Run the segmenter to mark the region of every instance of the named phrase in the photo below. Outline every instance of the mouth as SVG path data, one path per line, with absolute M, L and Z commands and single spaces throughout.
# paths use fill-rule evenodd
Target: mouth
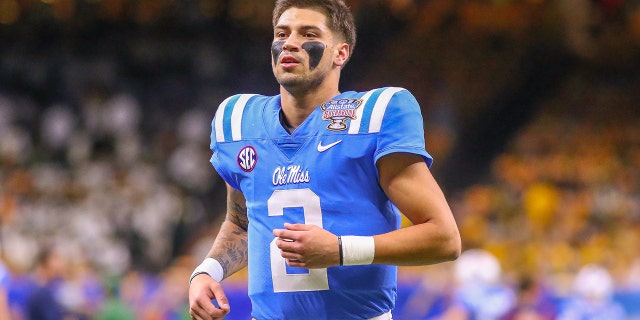
M 284 68 L 291 68 L 296 66 L 300 64 L 300 61 L 298 60 L 294 57 L 290 55 L 284 55 L 280 60 L 280 65 Z

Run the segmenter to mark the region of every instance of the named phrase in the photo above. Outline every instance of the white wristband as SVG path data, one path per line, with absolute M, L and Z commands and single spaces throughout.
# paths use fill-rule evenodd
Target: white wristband
M 197 266 L 191 275 L 189 281 L 190 284 L 193 278 L 200 274 L 208 274 L 212 278 L 218 282 L 222 280 L 224 276 L 224 271 L 220 263 L 216 260 L 212 258 L 207 258 L 198 266 Z
M 371 264 L 373 261 L 375 253 L 375 245 L 374 238 L 370 236 L 341 236 L 342 254 L 342 261 L 343 265 L 360 265 Z

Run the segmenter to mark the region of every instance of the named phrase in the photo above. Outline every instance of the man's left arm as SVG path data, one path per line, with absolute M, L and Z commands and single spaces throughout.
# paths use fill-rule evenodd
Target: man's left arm
M 380 158 L 377 163 L 380 185 L 389 198 L 407 218 L 411 221 L 413 225 L 387 233 L 374 236 L 375 252 L 373 263 L 380 264 L 407 265 L 422 265 L 433 264 L 457 259 L 461 251 L 461 239 L 453 214 L 442 191 L 427 166 L 422 156 L 409 153 L 391 153 Z

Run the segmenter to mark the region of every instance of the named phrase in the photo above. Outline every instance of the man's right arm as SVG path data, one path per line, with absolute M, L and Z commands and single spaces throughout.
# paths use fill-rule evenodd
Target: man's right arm
M 229 276 L 245 267 L 248 262 L 248 252 L 247 235 L 248 221 L 246 204 L 246 200 L 242 192 L 233 188 L 227 184 L 227 210 L 226 217 L 207 257 L 217 260 L 221 265 L 224 271 L 224 278 Z
M 241 192 L 227 185 L 227 214 L 218 234 L 204 262 L 194 272 L 191 278 L 189 290 L 190 314 L 193 319 L 222 319 L 229 313 L 230 309 L 225 293 L 220 283 L 212 279 L 220 281 L 245 267 L 248 262 L 247 230 L 248 224 L 246 200 Z M 215 261 L 207 258 L 215 259 L 219 264 L 217 268 L 209 269 L 202 265 L 216 265 Z M 213 306 L 212 299 L 216 300 L 219 307 Z M 221 266 L 222 272 L 216 272 Z M 205 272 L 211 276 L 203 275 Z

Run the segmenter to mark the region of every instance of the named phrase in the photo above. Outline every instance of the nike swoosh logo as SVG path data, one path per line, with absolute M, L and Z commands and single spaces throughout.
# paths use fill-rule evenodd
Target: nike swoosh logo
M 339 140 L 337 141 L 327 145 L 322 146 L 322 142 L 319 142 L 317 149 L 319 152 L 323 152 L 340 143 L 343 140 Z

